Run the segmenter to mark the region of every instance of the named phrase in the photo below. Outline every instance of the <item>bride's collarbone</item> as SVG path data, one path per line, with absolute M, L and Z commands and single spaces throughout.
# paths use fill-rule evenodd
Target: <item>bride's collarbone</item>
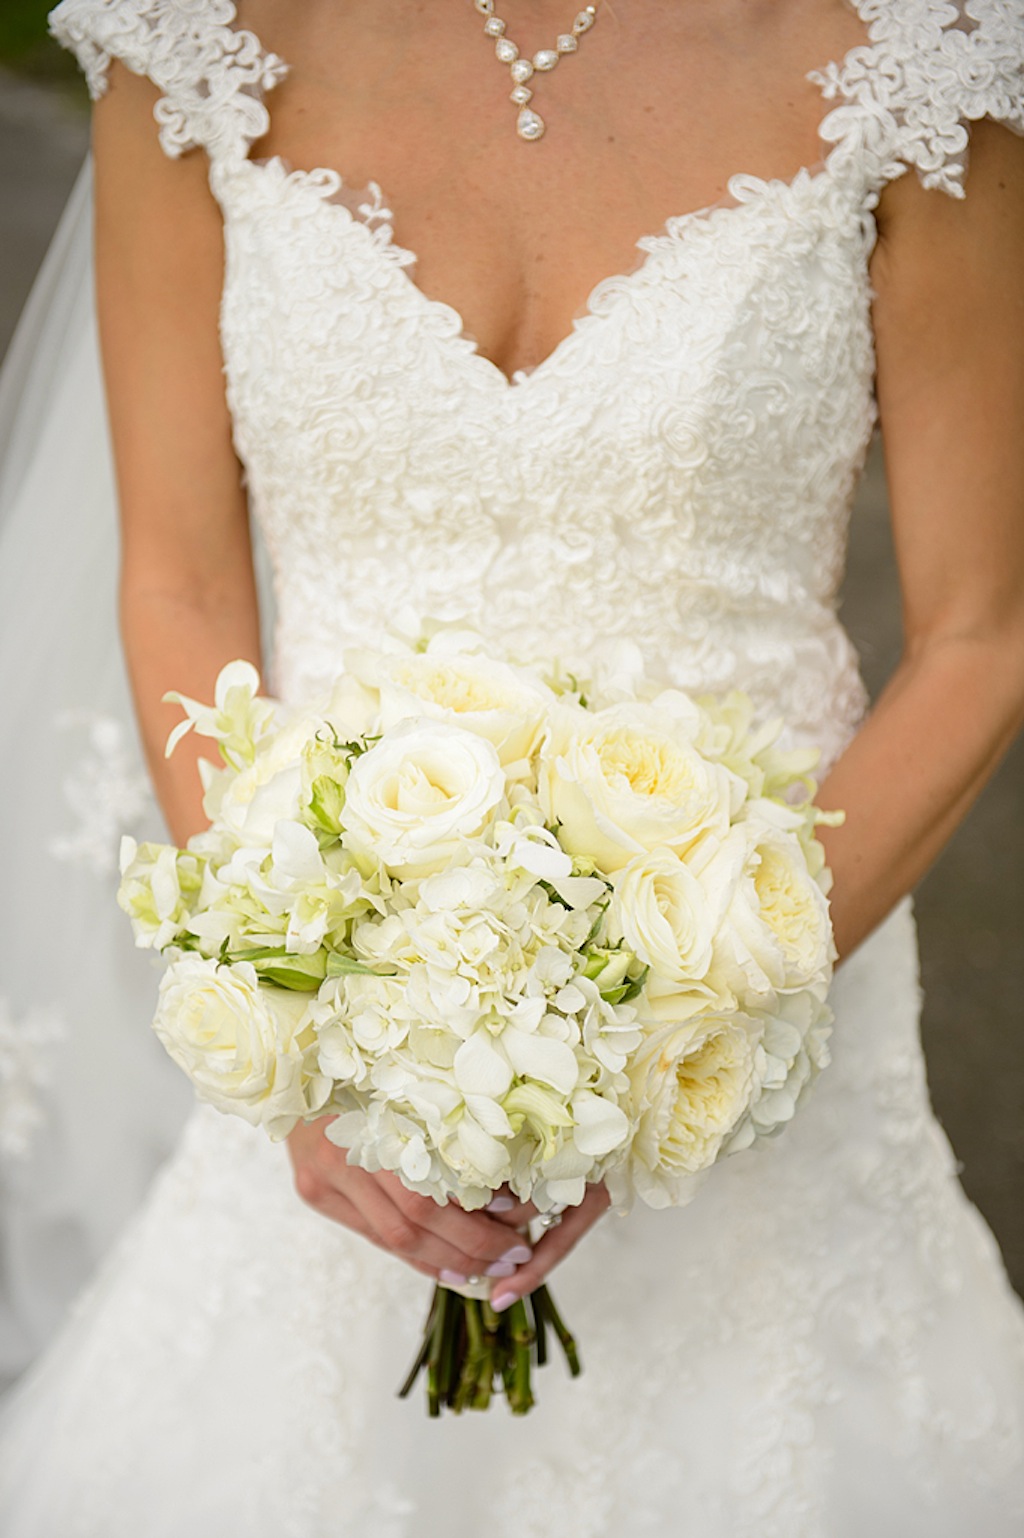
M 800 168 L 821 161 L 822 99 L 805 74 L 863 40 L 863 27 L 844 0 L 723 0 L 680 8 L 660 0 L 615 0 L 573 56 L 536 84 L 535 102 L 549 125 L 542 141 L 531 145 L 517 138 L 509 75 L 496 61 L 469 0 L 442 13 L 402 0 L 355 0 L 341 9 L 312 1 L 287 11 L 278 0 L 255 0 L 239 7 L 239 19 L 290 66 L 284 80 L 268 95 L 269 129 L 251 150 L 256 160 L 278 156 L 292 168 L 337 170 L 350 190 L 378 185 L 397 243 L 415 256 L 412 280 L 430 298 L 453 306 L 482 353 L 508 373 L 536 366 L 568 333 L 597 283 L 638 266 L 637 240 L 661 232 L 670 218 L 719 203 L 737 172 L 789 180 Z M 551 8 L 529 3 L 507 19 L 525 54 L 550 42 Z

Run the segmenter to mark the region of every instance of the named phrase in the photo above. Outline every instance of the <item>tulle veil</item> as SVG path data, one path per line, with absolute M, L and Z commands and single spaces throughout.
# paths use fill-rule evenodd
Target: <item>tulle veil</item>
M 128 923 L 115 904 L 120 833 L 163 837 L 162 824 L 143 769 L 116 627 L 115 596 L 118 555 L 115 495 L 96 334 L 91 263 L 91 166 L 87 160 L 78 178 L 0 374 L 0 1107 L 0 1381 L 13 1379 L 48 1340 L 170 1150 L 191 1103 L 190 1091 L 148 1030 L 158 975 L 150 955 L 134 950 Z

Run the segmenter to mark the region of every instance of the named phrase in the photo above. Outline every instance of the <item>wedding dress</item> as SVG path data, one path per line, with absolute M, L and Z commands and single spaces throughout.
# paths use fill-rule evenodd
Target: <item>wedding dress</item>
M 905 899 L 842 967 L 834 985 L 833 1062 L 784 1136 L 723 1163 L 687 1209 L 606 1217 L 555 1274 L 556 1291 L 582 1343 L 585 1375 L 572 1383 L 555 1363 L 538 1378 L 539 1405 L 524 1421 L 493 1411 L 430 1423 L 417 1402 L 395 1399 L 430 1294 L 424 1278 L 299 1203 L 285 1152 L 240 1122 L 201 1108 L 65 1332 L 10 1398 L 0 1440 L 0 1530 L 9 1538 L 221 1538 L 401 1538 L 415 1534 L 661 1538 L 1007 1538 L 1024 1530 L 1024 1317 L 990 1233 L 959 1187 L 952 1153 L 930 1110 L 918 1034 L 919 994 L 913 912 Z M 333 676 L 346 644 L 375 636 L 396 612 L 469 619 L 523 656 L 550 650 L 581 666 L 602 636 L 632 637 L 651 671 L 688 690 L 740 688 L 832 763 L 856 729 L 867 704 L 854 652 L 835 614 L 850 499 L 875 419 L 868 257 L 879 189 L 910 167 L 931 187 L 960 196 L 970 121 L 989 115 L 1024 133 L 1024 20 L 1018 0 L 857 0 L 868 42 L 814 76 L 828 98 L 822 163 L 785 182 L 735 175 L 723 203 L 680 216 L 640 243 L 640 266 L 598 285 L 572 331 L 535 370 L 508 378 L 466 337 L 459 315 L 415 286 L 413 255 L 394 242 L 382 193 L 352 194 L 335 169 L 301 171 L 249 157 L 286 66 L 240 25 L 229 0 L 63 0 L 51 21 L 100 94 L 112 56 L 158 84 L 160 141 L 170 155 L 201 146 L 225 220 L 226 258 L 222 327 L 228 397 L 255 518 L 271 555 L 276 601 L 273 690 L 298 700 Z

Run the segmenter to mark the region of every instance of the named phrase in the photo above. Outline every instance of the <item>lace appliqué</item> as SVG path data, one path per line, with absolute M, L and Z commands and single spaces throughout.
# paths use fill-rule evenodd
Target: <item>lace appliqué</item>
M 133 72 L 147 76 L 164 92 L 155 109 L 162 147 L 171 157 L 202 145 L 214 161 L 225 155 L 245 155 L 250 145 L 267 131 L 269 120 L 261 95 L 285 76 L 287 66 L 274 53 L 265 52 L 253 32 L 235 27 L 236 6 L 226 0 L 76 0 L 65 0 L 49 15 L 50 30 L 60 43 L 76 52 L 94 100 L 103 95 L 112 58 L 121 59 Z
M 915 166 L 924 185 L 963 198 L 969 122 L 988 117 L 1024 134 L 1024 13 L 1016 0 L 855 0 L 856 9 L 868 26 L 870 45 L 852 50 L 843 61 L 808 76 L 823 89 L 826 99 L 844 101 L 821 124 L 821 135 L 853 160 L 874 159 L 878 186 Z
M 71 832 L 60 832 L 49 841 L 49 850 L 55 858 L 85 866 L 103 877 L 116 870 L 121 835 L 135 830 L 145 815 L 153 810 L 154 802 L 149 779 L 133 751 L 124 725 L 112 717 L 77 711 L 64 713 L 56 724 L 65 730 L 84 729 L 88 732 L 88 750 L 76 757 L 74 773 L 65 778 L 62 789 L 65 798 L 79 825 Z
M 53 1079 L 55 1068 L 53 1049 L 66 1037 L 66 1027 L 54 1011 L 36 1007 L 16 1021 L 7 1001 L 0 996 L 0 1167 L 22 1163 L 29 1157 L 35 1138 L 45 1123 L 44 1096 Z

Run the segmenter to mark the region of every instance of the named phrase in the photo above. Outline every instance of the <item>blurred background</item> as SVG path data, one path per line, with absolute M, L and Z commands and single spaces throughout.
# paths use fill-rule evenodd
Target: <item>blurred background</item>
M 1024 1294 L 1024 739 L 1018 742 L 915 897 L 921 942 L 924 1003 L 923 1034 L 933 1101 L 959 1159 L 963 1184 L 996 1232 L 1015 1286 Z M 33 0 L 0 0 L 0 356 L 8 342 L 88 143 L 88 101 L 72 60 L 45 36 L 46 4 Z M 843 619 L 859 651 L 866 683 L 875 698 L 897 662 L 900 646 L 899 594 L 890 538 L 881 448 L 875 443 L 852 519 L 849 564 L 843 599 Z

